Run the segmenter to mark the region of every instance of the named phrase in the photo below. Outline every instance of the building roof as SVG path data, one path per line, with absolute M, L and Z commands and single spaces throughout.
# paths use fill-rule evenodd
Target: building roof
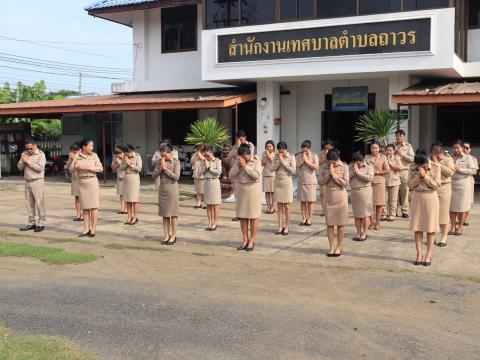
M 392 98 L 392 102 L 400 105 L 441 104 L 457 104 L 480 103 L 480 82 L 476 81 L 469 81 L 457 82 L 445 81 L 441 82 L 437 81 L 424 81 L 393 94 Z
M 102 0 L 89 5 L 85 9 L 88 13 L 92 15 L 103 13 L 123 11 L 135 10 L 159 7 L 178 6 L 185 5 L 196 4 L 200 2 L 200 0 Z
M 71 113 L 82 113 L 128 111 L 191 109 L 230 108 L 236 105 L 256 99 L 256 93 L 248 90 L 230 89 L 219 89 L 217 90 L 205 90 L 178 92 L 171 92 L 140 94 L 89 96 L 66 99 L 8 104 L 0 104 L 0 117 L 42 117 L 47 116 L 51 118 L 60 117 L 64 114 Z
M 102 9 L 120 7 L 134 5 L 147 3 L 158 2 L 158 0 L 102 0 L 94 3 L 86 7 L 85 10 L 89 11 Z

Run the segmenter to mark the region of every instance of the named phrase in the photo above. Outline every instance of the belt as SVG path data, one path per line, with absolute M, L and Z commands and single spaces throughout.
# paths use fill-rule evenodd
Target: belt
M 429 193 L 435 192 L 437 190 L 413 190 L 413 192 Z
M 356 190 L 364 189 L 367 188 L 371 188 L 371 185 L 367 186 L 359 187 L 351 187 L 351 189 Z
M 37 178 L 35 179 L 25 179 L 26 182 L 33 182 L 39 180 L 44 180 L 44 178 Z
M 333 191 L 342 191 L 346 189 L 343 188 L 333 187 L 331 188 L 327 188 L 328 190 Z
M 207 181 L 211 181 L 220 180 L 217 178 L 205 178 L 203 180 Z
M 91 175 L 93 176 L 79 176 L 80 179 L 85 179 L 97 177 L 95 176 Z

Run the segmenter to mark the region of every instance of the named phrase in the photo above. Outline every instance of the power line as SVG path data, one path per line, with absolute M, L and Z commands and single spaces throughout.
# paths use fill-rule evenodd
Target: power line
M 112 43 L 90 42 L 71 42 L 55 41 L 35 40 L 27 40 L 36 43 L 43 44 L 55 44 L 76 45 L 88 45 L 97 46 L 95 45 L 102 46 L 135 46 L 138 44 L 130 43 Z M 1 41 L 11 41 L 13 40 L 9 39 L 2 38 Z M 19 40 L 28 41 L 21 39 L 17 39 Z
M 10 66 L 0 65 L 0 68 L 5 68 L 24 71 L 35 72 L 40 73 L 57 75 L 64 76 L 73 76 L 77 78 L 78 74 L 66 73 L 50 72 L 39 70 L 28 69 L 22 68 L 12 67 Z M 130 79 L 112 77 L 100 76 L 88 74 L 84 74 L 84 77 L 101 79 L 105 79 L 116 80 L 127 81 Z
M 67 48 L 50 45 L 28 40 L 9 37 L 0 35 L 1 40 L 2 39 L 19 42 L 32 44 L 34 45 L 56 49 L 75 53 L 86 54 L 88 55 L 100 57 L 113 59 L 125 61 L 131 61 L 131 60 L 124 58 L 116 57 L 105 55 L 89 52 L 77 50 L 69 49 Z

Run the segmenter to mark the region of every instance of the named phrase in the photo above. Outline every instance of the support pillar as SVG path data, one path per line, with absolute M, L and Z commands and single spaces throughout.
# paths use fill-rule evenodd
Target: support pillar
M 275 119 L 280 119 L 280 86 L 278 82 L 268 81 L 258 81 L 257 86 L 257 153 L 262 154 L 266 141 L 272 140 L 277 144 L 280 140 L 280 124 L 275 124 Z

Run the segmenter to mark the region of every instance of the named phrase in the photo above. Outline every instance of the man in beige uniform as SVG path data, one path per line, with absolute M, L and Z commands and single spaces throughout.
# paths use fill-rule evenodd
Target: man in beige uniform
M 17 166 L 20 171 L 24 171 L 24 177 L 26 182 L 25 187 L 25 195 L 28 218 L 29 225 L 21 228 L 20 231 L 34 230 L 36 232 L 40 232 L 44 230 L 46 215 L 44 199 L 44 186 L 45 166 L 46 160 L 45 155 L 37 146 L 33 140 L 27 139 L 25 143 L 25 150 L 22 154 Z
M 404 170 L 400 171 L 400 179 L 401 183 L 400 185 L 398 198 L 401 206 L 402 218 L 409 218 L 408 212 L 409 206 L 409 190 L 408 185 L 409 167 L 413 162 L 415 154 L 413 147 L 409 143 L 405 141 L 405 130 L 400 129 L 395 132 L 396 138 L 396 154 L 400 156 L 401 160 Z

